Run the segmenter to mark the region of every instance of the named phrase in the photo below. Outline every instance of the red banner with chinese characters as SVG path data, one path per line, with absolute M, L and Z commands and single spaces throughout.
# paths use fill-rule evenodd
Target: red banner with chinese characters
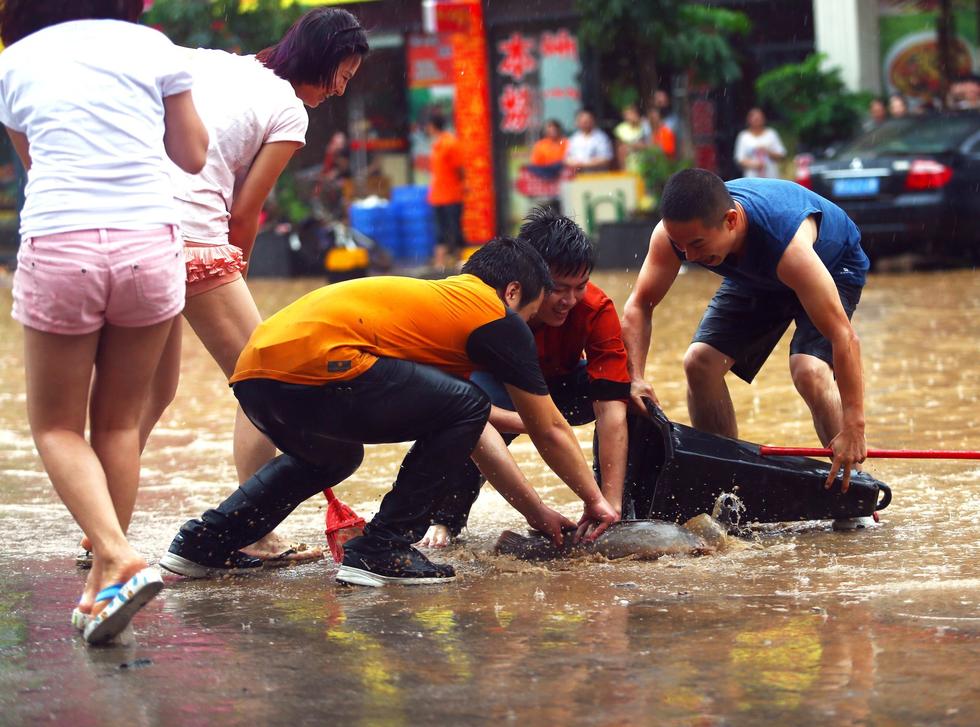
M 471 243 L 482 244 L 494 237 L 496 224 L 495 195 L 492 162 L 492 140 L 486 41 L 483 20 L 483 10 L 479 0 L 455 0 L 445 3 L 439 2 L 436 7 L 438 30 L 452 30 L 453 62 L 455 86 L 455 126 L 465 160 L 466 193 L 464 198 L 463 229 L 465 239 Z

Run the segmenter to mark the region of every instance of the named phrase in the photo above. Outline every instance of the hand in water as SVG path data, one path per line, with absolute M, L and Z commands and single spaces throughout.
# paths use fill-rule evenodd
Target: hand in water
M 452 538 L 448 527 L 440 524 L 433 524 L 428 529 L 424 536 L 415 545 L 419 547 L 442 548 L 447 547 L 450 543 Z
M 604 497 L 586 504 L 576 532 L 576 542 L 583 537 L 590 542 L 594 541 L 613 523 L 618 521 L 622 518 Z
M 833 453 L 833 461 L 828 478 L 824 484 L 827 489 L 831 488 L 839 471 L 843 473 L 841 492 L 846 493 L 849 488 L 851 472 L 855 465 L 862 463 L 866 459 L 867 453 L 866 440 L 863 431 L 845 428 L 831 441 L 829 446 Z
M 533 528 L 548 536 L 556 547 L 562 547 L 564 539 L 563 529 L 568 530 L 576 528 L 575 524 L 570 520 L 556 511 L 546 506 L 542 505 L 540 511 L 533 516 L 527 518 L 529 525 Z

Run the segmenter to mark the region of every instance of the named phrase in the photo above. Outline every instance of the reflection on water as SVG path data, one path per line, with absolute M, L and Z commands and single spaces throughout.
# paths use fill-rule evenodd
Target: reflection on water
M 10 293 L 0 293 L 0 534 L 0 702 L 6 723 L 52 720 L 77 724 L 206 724 L 339 722 L 368 725 L 457 723 L 750 725 L 769 719 L 781 724 L 977 724 L 980 719 L 980 566 L 980 466 L 975 462 L 881 460 L 867 465 L 873 475 L 891 484 L 896 497 L 873 532 L 833 533 L 824 522 L 774 529 L 739 547 L 705 558 L 610 563 L 594 560 L 538 565 L 491 557 L 489 550 L 500 529 L 521 527 L 520 517 L 487 489 L 477 503 L 466 541 L 444 554 L 462 576 L 450 587 L 358 589 L 336 587 L 330 562 L 215 582 L 175 582 L 139 619 L 135 646 L 86 649 L 72 633 L 67 619 L 83 578 L 70 565 L 77 533 L 64 508 L 56 501 L 33 451 L 24 409 L 20 332 L 9 318 Z M 882 447 L 978 448 L 977 417 L 980 279 L 972 272 L 872 277 L 855 319 L 864 352 L 869 444 Z M 219 500 L 231 487 L 230 435 L 234 402 L 214 363 L 189 335 L 179 397 L 149 444 L 132 538 L 145 553 L 158 558 L 181 522 Z M 695 272 L 681 277 L 654 318 L 654 349 L 648 374 L 670 416 L 687 423 L 681 358 L 717 278 Z M 784 343 L 752 386 L 730 382 L 743 438 L 772 444 L 817 445 L 807 411 L 789 382 Z M 371 514 L 393 478 L 406 445 L 368 447 L 365 464 L 338 493 L 363 514 Z M 512 449 L 543 497 L 573 517 L 579 513 L 573 496 L 552 476 L 524 437 Z M 311 499 L 283 526 L 284 534 L 297 541 L 321 543 L 325 503 Z M 263 312 L 271 313 L 315 284 L 308 281 L 258 281 L 252 285 Z M 596 280 L 622 305 L 633 274 L 596 274 Z M 591 430 L 578 429 L 584 449 L 591 448 Z

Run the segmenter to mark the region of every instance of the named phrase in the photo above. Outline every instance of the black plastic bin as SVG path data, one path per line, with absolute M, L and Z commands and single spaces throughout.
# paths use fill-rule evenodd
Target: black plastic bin
M 840 493 L 840 480 L 829 490 L 823 487 L 830 470 L 829 462 L 802 457 L 764 457 L 759 454 L 759 445 L 705 433 L 690 427 L 670 422 L 658 408 L 648 404 L 650 418 L 631 416 L 629 436 L 629 454 L 624 492 L 624 513 L 631 503 L 635 517 L 661 519 L 682 522 L 701 513 L 710 513 L 718 496 L 724 492 L 737 494 L 745 507 L 741 523 L 834 519 L 867 516 L 888 506 L 891 500 L 890 487 L 863 472 L 853 472 L 847 493 Z

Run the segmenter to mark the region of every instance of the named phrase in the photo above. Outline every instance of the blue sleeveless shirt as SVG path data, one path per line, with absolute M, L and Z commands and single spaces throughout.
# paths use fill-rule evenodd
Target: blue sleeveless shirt
M 704 267 L 751 291 L 791 291 L 777 276 L 776 268 L 789 243 L 805 219 L 813 214 L 818 227 L 818 235 L 813 248 L 836 282 L 861 288 L 865 283 L 870 261 L 860 245 L 860 231 L 840 207 L 796 183 L 784 180 L 757 178 L 748 178 L 726 182 L 726 186 L 735 201 L 741 205 L 747 215 L 748 229 L 741 257 L 730 255 L 720 265 Z

